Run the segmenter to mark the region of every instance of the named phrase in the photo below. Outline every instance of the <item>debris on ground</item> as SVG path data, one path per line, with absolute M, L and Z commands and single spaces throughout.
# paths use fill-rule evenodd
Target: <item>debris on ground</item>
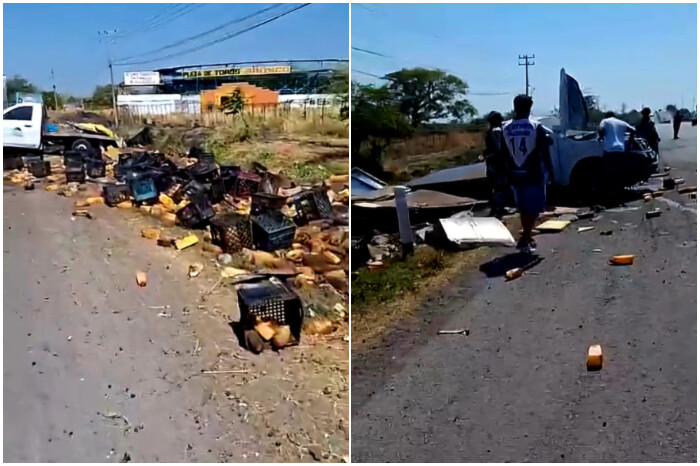
M 602 369 L 603 361 L 603 354 L 601 346 L 602 345 L 596 344 L 590 346 L 588 350 L 587 361 L 587 369 L 590 371 L 598 370 Z
M 645 214 L 646 219 L 650 219 L 652 218 L 659 217 L 660 216 L 662 212 L 661 209 L 657 208 L 654 209 L 649 211 L 648 210 Z
M 141 271 L 137 271 L 136 274 L 136 278 L 137 284 L 141 287 L 145 287 L 147 284 L 147 276 L 145 272 Z
M 585 227 L 579 227 L 577 230 L 578 233 L 580 233 L 592 230 L 596 228 L 592 226 L 589 226 Z
M 521 277 L 525 272 L 531 269 L 535 266 L 542 262 L 545 259 L 542 257 L 535 257 L 535 258 L 523 266 L 514 268 L 506 271 L 505 276 L 506 281 L 511 281 Z
M 196 244 L 200 241 L 194 233 L 189 233 L 183 237 L 174 241 L 175 247 L 179 250 L 183 250 Z
M 609 260 L 610 264 L 613 265 L 629 265 L 633 264 L 635 257 L 635 255 L 615 255 L 617 256 L 612 256 Z
M 87 210 L 76 210 L 72 212 L 72 216 L 75 217 L 84 217 L 90 219 L 92 219 L 93 218 L 89 211 Z
M 697 187 L 695 186 L 687 186 L 689 187 L 679 188 L 678 191 L 679 194 L 693 193 L 697 191 Z
M 537 226 L 536 229 L 541 232 L 559 232 L 563 230 L 568 227 L 571 222 L 570 220 L 549 220 Z
M 476 244 L 481 245 L 494 245 L 499 244 L 509 246 L 515 246 L 515 241 L 511 234 L 502 222 L 496 218 L 492 217 L 475 217 L 469 212 L 462 212 L 445 219 L 440 219 L 439 223 L 447 240 L 459 246 L 467 246 Z
M 439 335 L 461 335 L 468 336 L 470 333 L 469 329 L 464 328 L 466 329 L 454 330 L 440 330 L 436 333 Z
M 201 263 L 197 262 L 189 265 L 188 275 L 190 278 L 194 278 L 198 276 L 199 276 L 204 269 L 204 265 Z

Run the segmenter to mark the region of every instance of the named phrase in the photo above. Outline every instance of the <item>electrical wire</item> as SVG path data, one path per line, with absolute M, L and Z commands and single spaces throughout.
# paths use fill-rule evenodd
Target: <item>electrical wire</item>
M 393 58 L 389 56 L 381 53 L 372 51 L 370 50 L 352 46 L 351 49 L 373 55 L 385 58 Z
M 158 15 L 151 19 L 146 21 L 144 24 L 124 33 L 118 34 L 115 38 L 123 38 L 127 36 L 136 36 L 148 32 L 169 22 L 171 22 L 181 17 L 190 13 L 196 9 L 206 5 L 204 4 L 178 4 L 180 7 L 171 11 L 166 15 L 154 20 Z
M 113 65 L 118 66 L 135 65 L 146 64 L 170 58 L 177 57 L 194 52 L 231 39 L 238 36 L 267 24 L 310 5 L 310 3 L 306 3 L 279 14 L 275 16 L 238 31 L 230 33 L 206 43 L 191 48 L 186 50 L 152 59 L 132 62 L 123 62 L 113 63 Z
M 265 13 L 273 9 L 283 6 L 283 4 L 276 4 L 272 6 L 264 8 L 246 16 L 229 21 L 209 30 L 164 46 L 158 49 L 118 59 L 120 61 L 125 61 L 140 57 L 154 54 L 166 50 L 177 47 L 187 42 L 190 42 L 223 29 L 233 24 L 239 23 L 252 18 L 260 14 Z
M 176 4 L 170 5 L 162 10 L 157 14 L 147 19 L 141 23 L 135 26 L 131 29 L 120 33 L 115 36 L 121 38 L 127 36 L 136 32 L 145 27 L 147 27 L 154 22 L 159 20 L 165 15 L 170 15 L 183 6 L 180 3 Z

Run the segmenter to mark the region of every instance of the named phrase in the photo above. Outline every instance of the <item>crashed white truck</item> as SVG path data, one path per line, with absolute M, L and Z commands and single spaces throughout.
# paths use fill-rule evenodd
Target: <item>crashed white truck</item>
M 597 131 L 589 128 L 589 123 L 587 107 L 578 83 L 562 69 L 560 75 L 559 116 L 535 118 L 552 131 L 553 144 L 550 149 L 553 168 L 550 182 L 555 187 L 565 188 L 582 195 L 586 195 L 600 188 L 605 175 L 603 167 L 603 144 L 598 139 Z M 452 168 L 435 172 L 407 183 L 410 188 L 433 189 L 454 194 L 476 196 L 475 191 L 484 189 L 486 185 L 486 169 L 484 162 L 476 164 Z M 622 186 L 627 187 L 646 180 L 658 170 L 658 155 L 641 138 L 628 138 L 627 145 L 625 169 L 623 173 L 609 174 Z
M 4 168 L 14 168 L 21 157 L 42 155 L 47 152 L 54 152 L 58 150 L 68 150 L 84 151 L 93 150 L 100 154 L 100 149 L 112 146 L 117 147 L 117 141 L 113 138 L 103 135 L 84 132 L 78 130 L 72 131 L 46 132 L 47 118 L 45 108 L 41 103 L 19 103 L 3 111 L 3 161 Z

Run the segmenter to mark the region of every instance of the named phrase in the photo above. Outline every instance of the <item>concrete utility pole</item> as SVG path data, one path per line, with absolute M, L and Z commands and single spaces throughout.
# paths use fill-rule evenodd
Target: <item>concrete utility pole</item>
M 102 35 L 105 36 L 105 41 L 107 45 L 108 55 L 108 65 L 110 72 L 110 78 L 112 95 L 113 109 L 115 122 L 115 126 L 118 126 L 119 124 L 118 108 L 116 98 L 116 89 L 114 84 L 113 67 L 111 51 L 109 34 L 117 34 L 117 29 L 109 31 L 108 30 L 98 31 L 98 35 Z
M 526 90 L 526 95 L 530 95 L 529 76 L 529 66 L 535 65 L 534 61 L 530 62 L 530 60 L 535 58 L 534 54 L 529 56 L 527 54 L 523 55 L 519 55 L 518 60 L 519 58 L 519 66 L 525 66 Z

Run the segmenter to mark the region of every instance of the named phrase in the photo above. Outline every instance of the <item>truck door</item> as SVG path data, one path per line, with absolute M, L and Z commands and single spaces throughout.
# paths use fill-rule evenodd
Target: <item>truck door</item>
M 30 149 L 39 149 L 41 145 L 42 125 L 41 106 L 32 103 L 15 105 L 6 110 L 3 115 L 3 134 L 4 140 L 3 144 L 6 146 Z

